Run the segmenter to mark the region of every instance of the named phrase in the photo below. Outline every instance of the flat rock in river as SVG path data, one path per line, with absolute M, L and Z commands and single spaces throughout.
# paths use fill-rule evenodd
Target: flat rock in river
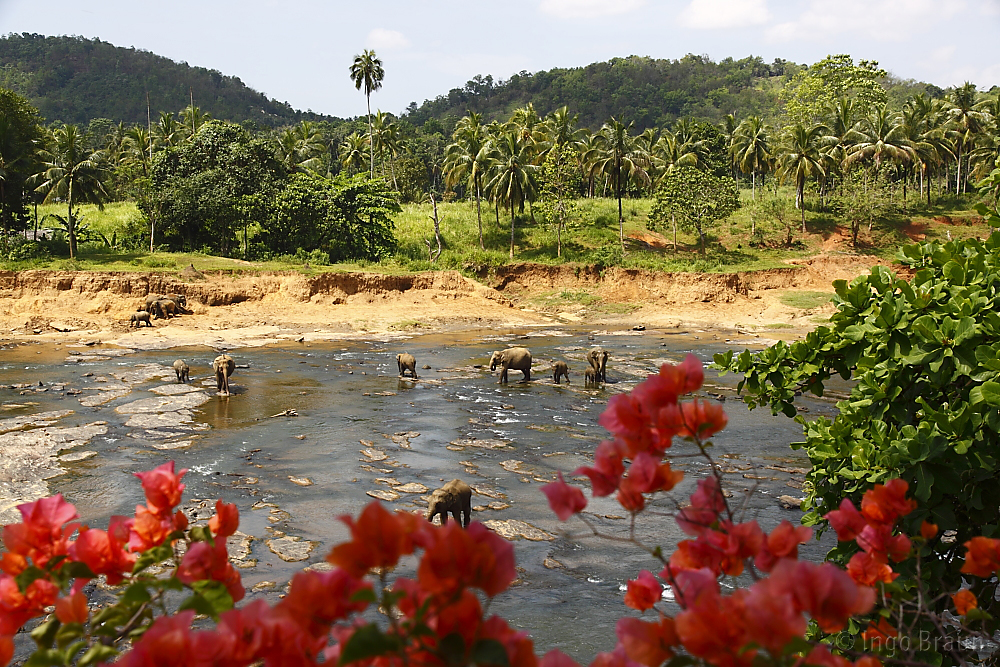
M 168 396 L 173 396 L 200 391 L 199 387 L 186 384 L 166 384 L 150 388 L 151 392 L 159 395 Z
M 315 547 L 317 543 L 299 538 L 295 536 L 286 536 L 267 540 L 265 542 L 269 549 L 281 559 L 287 562 L 297 562 L 306 560 Z
M 511 519 L 512 520 L 488 520 L 483 522 L 486 526 L 504 538 L 508 540 L 524 539 L 532 541 L 546 541 L 555 540 L 554 536 L 525 522 Z
M 199 391 L 175 396 L 166 396 L 141 399 L 116 407 L 115 411 L 121 414 L 159 413 L 174 411 L 196 407 L 210 400 L 210 396 L 203 392 Z

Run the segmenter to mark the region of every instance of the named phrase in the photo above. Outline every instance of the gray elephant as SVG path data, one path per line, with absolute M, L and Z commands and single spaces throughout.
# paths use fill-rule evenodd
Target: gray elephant
M 586 359 L 595 372 L 596 380 L 602 382 L 607 382 L 606 373 L 606 367 L 609 353 L 600 347 L 594 347 L 586 354 Z
M 556 361 L 553 365 L 554 382 L 560 385 L 560 378 L 565 377 L 568 384 L 570 383 L 567 363 L 563 361 Z
M 407 369 L 415 380 L 417 377 L 415 370 L 416 366 L 416 362 L 414 356 L 408 353 L 401 353 L 396 355 L 397 365 L 398 365 L 399 377 L 403 377 Z
M 178 359 L 173 364 L 173 368 L 175 372 L 178 382 L 184 383 L 190 381 L 189 373 L 190 369 L 187 363 L 180 359 Z
M 129 323 L 130 329 L 133 324 L 138 328 L 142 322 L 148 327 L 152 327 L 150 319 L 150 313 L 142 311 L 137 311 L 131 315 Z
M 156 294 L 148 294 L 145 301 L 145 305 L 144 309 L 148 312 L 153 313 L 153 304 L 160 300 L 166 298 L 162 295 Z
M 149 311 L 154 317 L 162 319 L 168 319 L 177 316 L 177 306 L 172 300 L 166 299 L 161 299 L 154 302 L 150 305 L 151 310 Z
M 447 524 L 449 511 L 457 522 L 464 528 L 469 525 L 471 518 L 471 502 L 472 490 L 469 485 L 458 479 L 454 479 L 445 484 L 440 488 L 432 492 L 426 516 L 428 521 L 432 521 L 435 515 L 440 515 L 442 525 Z
M 179 312 L 186 313 L 191 313 L 187 309 L 187 300 L 185 295 L 177 294 L 168 294 L 165 298 L 172 300 L 176 305 Z
M 584 373 L 585 379 L 585 386 L 597 385 L 597 376 L 595 370 L 592 368 L 587 368 Z
M 217 392 L 226 396 L 230 395 L 229 382 L 229 378 L 235 369 L 235 362 L 229 355 L 223 354 L 218 356 L 213 360 L 212 365 L 217 381 Z
M 493 352 L 490 362 L 490 371 L 496 370 L 497 366 L 501 366 L 501 371 L 499 383 L 508 383 L 508 372 L 510 369 L 522 371 L 524 377 L 524 381 L 530 381 L 530 375 L 532 359 L 530 351 L 526 348 L 518 347 Z

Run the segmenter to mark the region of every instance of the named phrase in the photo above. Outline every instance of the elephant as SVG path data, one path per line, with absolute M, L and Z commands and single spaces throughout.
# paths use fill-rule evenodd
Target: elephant
M 532 359 L 530 351 L 526 348 L 518 347 L 493 352 L 490 362 L 490 370 L 494 371 L 498 365 L 501 367 L 501 371 L 499 383 L 508 383 L 508 369 L 521 370 L 524 376 L 524 381 L 530 381 L 530 375 Z
M 235 362 L 229 355 L 221 354 L 214 359 L 212 363 L 213 370 L 215 373 L 217 381 L 217 392 L 226 396 L 230 395 L 229 384 L 229 378 L 232 374 L 235 368 Z
M 472 490 L 469 485 L 457 478 L 445 484 L 440 488 L 432 492 L 426 516 L 428 521 L 432 521 L 435 515 L 440 515 L 442 525 L 447 524 L 449 511 L 454 518 L 463 528 L 468 527 L 471 519 L 471 502 Z
M 153 304 L 160 300 L 165 298 L 164 296 L 156 294 L 148 294 L 145 301 L 145 311 L 152 313 L 153 311 Z
M 172 300 L 166 299 L 161 299 L 152 303 L 150 313 L 155 317 L 163 319 L 168 319 L 177 316 L 177 306 Z
M 147 327 L 152 327 L 149 313 L 144 311 L 137 311 L 131 315 L 129 325 L 130 328 L 134 323 L 136 327 L 139 327 L 141 323 L 145 323 Z
M 585 377 L 585 385 L 588 386 L 597 384 L 597 378 L 596 371 L 592 368 L 587 368 L 584 373 Z
M 602 382 L 607 382 L 606 373 L 606 367 L 609 353 L 600 347 L 594 347 L 586 354 L 586 359 L 595 372 L 596 380 Z
M 178 382 L 184 383 L 190 381 L 189 372 L 189 367 L 187 363 L 180 359 L 178 359 L 172 364 L 176 374 Z
M 401 353 L 396 355 L 396 357 L 399 373 L 399 377 L 404 377 L 405 371 L 409 371 L 413 379 L 418 378 L 415 371 L 416 363 L 414 356 L 408 353 Z
M 557 361 L 553 363 L 554 382 L 559 385 L 561 376 L 565 377 L 568 384 L 570 383 L 568 369 L 568 365 L 563 361 Z
M 187 300 L 185 295 L 177 294 L 168 294 L 165 298 L 172 300 L 177 305 L 179 312 L 191 312 L 187 310 Z

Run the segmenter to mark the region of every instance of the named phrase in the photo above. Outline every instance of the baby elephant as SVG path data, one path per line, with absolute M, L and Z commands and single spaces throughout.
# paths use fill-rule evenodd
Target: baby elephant
M 189 374 L 189 367 L 187 363 L 180 359 L 178 359 L 172 364 L 176 374 L 178 382 L 184 383 L 190 381 Z
M 133 324 L 138 328 L 142 322 L 148 327 L 152 327 L 150 319 L 150 313 L 142 311 L 137 311 L 131 315 L 129 325 L 130 328 Z
M 403 377 L 407 369 L 415 380 L 417 376 L 415 371 L 416 363 L 414 356 L 408 353 L 396 354 L 397 366 L 398 364 L 399 377 Z
M 471 518 L 471 502 L 472 490 L 469 485 L 457 478 L 445 484 L 440 488 L 432 492 L 426 517 L 431 522 L 435 515 L 441 515 L 441 525 L 447 524 L 449 511 L 457 522 L 464 528 L 469 525 Z
M 597 374 L 593 368 L 587 368 L 585 371 L 585 385 L 597 385 Z
M 586 358 L 588 362 L 595 372 L 596 379 L 601 382 L 607 382 L 606 369 L 609 353 L 600 347 L 594 347 L 587 353 Z
M 554 381 L 556 384 L 560 384 L 560 378 L 565 377 L 568 384 L 570 383 L 568 369 L 568 365 L 563 361 L 556 361 L 553 365 Z

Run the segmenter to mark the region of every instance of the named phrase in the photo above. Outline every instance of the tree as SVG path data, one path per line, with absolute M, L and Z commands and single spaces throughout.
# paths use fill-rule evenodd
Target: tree
M 35 177 L 40 183 L 35 190 L 44 194 L 44 203 L 50 203 L 59 198 L 67 202 L 67 216 L 65 225 L 69 241 L 70 258 L 75 258 L 77 250 L 77 221 L 74 206 L 81 202 L 90 202 L 102 207 L 108 196 L 104 183 L 103 151 L 86 149 L 83 144 L 83 138 L 76 125 L 65 125 L 54 130 L 51 144 L 41 154 L 41 170 Z
M 650 181 L 646 169 L 649 163 L 648 156 L 639 150 L 631 133 L 634 123 L 625 124 L 612 117 L 602 128 L 598 136 L 598 154 L 595 163 L 596 172 L 609 178 L 618 202 L 618 206 L 621 246 L 624 252 L 624 218 L 622 210 L 622 198 L 625 190 L 633 178 L 645 184 Z
M 976 108 L 976 98 L 977 92 L 974 84 L 967 82 L 963 86 L 957 87 L 948 100 L 947 114 L 949 122 L 949 132 L 957 150 L 956 195 L 965 192 L 965 182 L 962 177 L 962 155 L 967 152 L 984 129 L 988 120 L 988 114 Z
M 804 189 L 807 179 L 825 176 L 826 171 L 824 149 L 835 140 L 827 135 L 827 128 L 823 125 L 808 126 L 797 124 L 787 128 L 778 158 L 776 174 L 783 181 L 789 179 L 794 181 L 796 189 L 796 206 L 801 212 L 802 233 L 806 233 L 804 194 Z
M 741 122 L 734 132 L 732 139 L 732 153 L 734 161 L 743 173 L 750 172 L 752 177 L 752 199 L 756 200 L 756 176 L 758 172 L 765 173 L 769 166 L 771 157 L 769 145 L 769 135 L 770 129 L 759 116 L 751 116 Z
M 699 236 L 702 254 L 705 254 L 705 229 L 713 223 L 726 218 L 740 207 L 739 193 L 733 181 L 727 177 L 719 177 L 692 167 L 679 167 L 663 179 L 656 192 L 656 201 L 650 213 L 649 218 L 653 228 L 664 223 L 668 217 L 694 229 Z
M 781 96 L 786 102 L 785 111 L 794 124 L 811 125 L 821 120 L 838 99 L 849 98 L 853 101 L 856 113 L 862 116 L 866 115 L 877 106 L 886 103 L 887 95 L 880 81 L 887 76 L 886 71 L 878 67 L 878 62 L 862 60 L 856 65 L 850 55 L 841 54 L 829 56 L 805 69 L 798 72 L 781 91 Z
M 562 240 L 561 233 L 575 208 L 573 200 L 579 191 L 580 179 L 576 155 L 569 143 L 565 143 L 561 146 L 555 146 L 548 153 L 541 167 L 539 178 L 539 206 L 543 219 L 555 225 L 557 233 L 557 257 L 561 257 Z
M 360 170 L 363 166 L 363 157 L 364 148 L 369 142 L 367 138 L 357 133 L 353 133 L 344 138 L 339 149 L 338 156 L 341 163 L 344 168 L 350 170 Z
M 487 185 L 497 203 L 507 206 L 510 210 L 511 228 L 509 256 L 514 257 L 515 208 L 523 211 L 524 203 L 535 194 L 535 173 L 537 168 L 532 162 L 533 153 L 532 148 L 522 137 L 522 133 L 515 128 L 511 128 L 490 141 L 489 150 L 493 176 Z
M 859 231 L 863 223 L 867 223 L 870 231 L 874 221 L 884 216 L 892 208 L 884 194 L 885 184 L 873 172 L 874 168 L 857 168 L 845 174 L 838 193 L 831 199 L 832 209 L 851 224 L 852 245 L 857 249 Z
M 385 73 L 382 62 L 376 55 L 374 51 L 365 49 L 361 55 L 356 55 L 349 71 L 351 80 L 354 82 L 356 89 L 364 91 L 368 108 L 369 137 L 372 137 L 372 119 L 370 107 L 370 95 L 381 88 Z M 370 141 L 370 177 L 374 177 L 374 145 Z
M 844 163 L 847 168 L 863 161 L 872 161 L 877 174 L 885 163 L 907 163 L 915 157 L 913 148 L 905 133 L 905 127 L 897 116 L 891 113 L 885 105 L 876 108 L 873 113 L 863 119 L 852 133 L 854 144 L 849 148 Z
M 487 146 L 488 140 L 481 115 L 470 111 L 469 115 L 459 120 L 453 134 L 453 143 L 446 147 L 444 168 L 446 175 L 445 183 L 448 187 L 452 187 L 465 177 L 469 189 L 475 196 L 480 247 L 484 250 L 481 209 L 481 200 L 484 175 L 490 166 Z
M 15 223 L 24 219 L 26 183 L 36 170 L 38 144 L 43 136 L 37 112 L 26 99 L 4 88 L 0 88 L 0 219 L 5 237 L 15 227 Z

